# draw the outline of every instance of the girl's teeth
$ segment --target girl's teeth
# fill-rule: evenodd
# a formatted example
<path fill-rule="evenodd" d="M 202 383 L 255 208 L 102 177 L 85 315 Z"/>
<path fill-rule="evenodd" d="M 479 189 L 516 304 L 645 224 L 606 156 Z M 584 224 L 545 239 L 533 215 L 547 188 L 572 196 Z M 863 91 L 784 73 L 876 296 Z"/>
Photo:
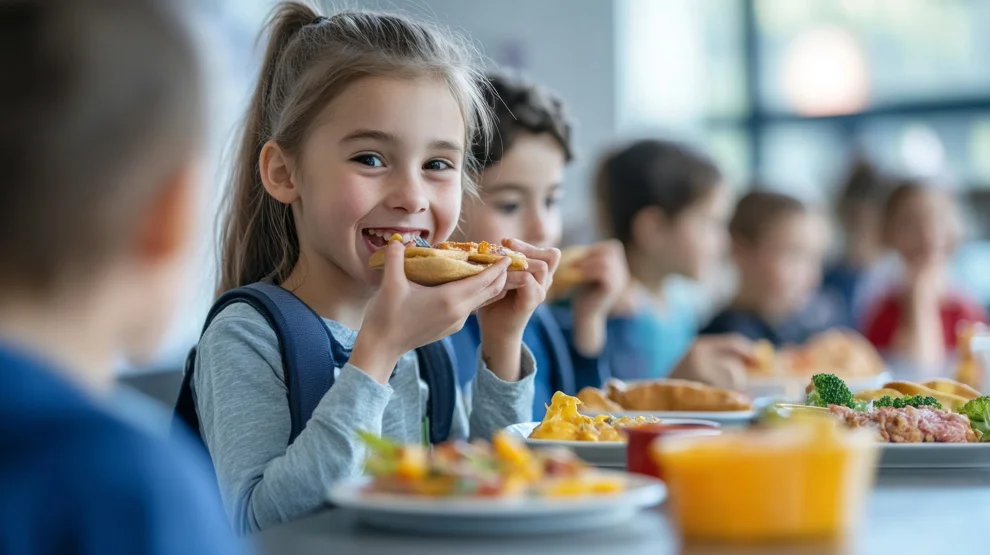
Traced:
<path fill-rule="evenodd" d="M 411 242 L 421 235 L 421 232 L 402 233 L 398 233 L 394 231 L 383 229 L 371 229 L 369 233 L 387 240 L 391 240 L 392 236 L 397 234 L 401 236 L 401 242 L 406 243 Z"/>

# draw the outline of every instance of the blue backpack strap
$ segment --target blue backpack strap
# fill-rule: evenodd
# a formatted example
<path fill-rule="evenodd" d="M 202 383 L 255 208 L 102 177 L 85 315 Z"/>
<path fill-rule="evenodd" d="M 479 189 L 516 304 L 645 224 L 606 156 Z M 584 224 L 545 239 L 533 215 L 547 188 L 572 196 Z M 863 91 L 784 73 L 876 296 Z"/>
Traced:
<path fill-rule="evenodd" d="M 290 292 L 276 285 L 260 282 L 225 292 L 211 308 L 203 328 L 204 333 L 218 313 L 231 304 L 241 302 L 249 304 L 263 316 L 275 332 L 279 343 L 290 408 L 291 426 L 289 444 L 293 442 L 305 426 L 319 402 L 334 382 L 333 369 L 344 364 L 349 356 L 339 343 L 333 339 L 322 319 L 307 305 Z M 199 425 L 192 396 L 191 385 L 196 353 L 195 347 L 187 358 L 186 369 L 175 414 L 198 434 Z"/>
<path fill-rule="evenodd" d="M 416 350 L 422 379 L 427 383 L 429 390 L 427 413 L 429 428 L 429 440 L 432 445 L 448 440 L 455 409 L 457 384 L 455 376 L 455 356 L 453 346 L 448 337 L 439 341 L 422 346 Z"/>

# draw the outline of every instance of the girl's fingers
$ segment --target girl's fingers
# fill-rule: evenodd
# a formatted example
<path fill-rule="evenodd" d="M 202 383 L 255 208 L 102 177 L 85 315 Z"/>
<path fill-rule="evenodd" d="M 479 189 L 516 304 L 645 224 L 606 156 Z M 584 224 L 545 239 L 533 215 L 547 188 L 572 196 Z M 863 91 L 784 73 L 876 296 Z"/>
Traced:
<path fill-rule="evenodd" d="M 405 247 L 400 241 L 390 241 L 385 248 L 385 261 L 384 274 L 382 286 L 392 285 L 407 284 L 404 268 L 405 256 Z"/>
<path fill-rule="evenodd" d="M 550 271 L 547 263 L 542 260 L 535 259 L 529 261 L 529 267 L 525 273 L 531 275 L 535 278 L 537 283 L 544 287 L 549 286 Z"/>
<path fill-rule="evenodd" d="M 483 304 L 478 308 L 482 308 L 495 303 L 504 299 L 507 294 L 509 290 L 508 284 L 507 283 L 505 290 L 504 290 L 496 296 Z"/>
<path fill-rule="evenodd" d="M 527 306 L 534 307 L 544 301 L 546 296 L 546 289 L 539 283 L 534 275 L 528 272 L 523 274 L 524 285 L 520 288 L 515 295 L 525 297 Z"/>
<path fill-rule="evenodd" d="M 556 270 L 560 260 L 560 249 L 552 248 L 547 249 L 536 247 L 517 239 L 503 239 L 502 244 L 511 249 L 522 254 L 532 261 L 541 261 L 545 263 L 551 273 Z"/>
<path fill-rule="evenodd" d="M 505 286 L 505 290 L 512 290 L 524 287 L 528 283 L 525 276 L 530 276 L 529 272 L 525 271 L 511 271 L 507 273 L 507 277 Z"/>
<path fill-rule="evenodd" d="M 469 312 L 496 296 L 504 289 L 509 272 L 507 270 L 512 260 L 506 257 L 473 276 L 433 288 L 440 291 L 442 295 L 461 300 L 463 307 L 468 307 Z"/>

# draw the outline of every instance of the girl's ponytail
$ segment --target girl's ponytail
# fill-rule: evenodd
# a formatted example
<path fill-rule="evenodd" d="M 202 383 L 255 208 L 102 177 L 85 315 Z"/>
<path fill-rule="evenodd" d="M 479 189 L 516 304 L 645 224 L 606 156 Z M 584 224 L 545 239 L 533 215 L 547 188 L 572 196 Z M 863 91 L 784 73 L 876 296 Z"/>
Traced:
<path fill-rule="evenodd" d="M 220 277 L 217 292 L 218 296 L 227 290 L 270 278 L 278 283 L 285 279 L 298 259 L 298 241 L 290 207 L 277 201 L 266 193 L 260 177 L 259 160 L 262 148 L 271 135 L 280 104 L 272 96 L 281 58 L 288 46 L 305 26 L 313 24 L 319 15 L 312 9 L 302 3 L 289 2 L 280 4 L 271 15 L 266 26 L 270 32 L 260 76 L 251 100 L 232 172 L 229 192 L 224 210 L 226 215 L 220 237 L 221 253 Z"/>

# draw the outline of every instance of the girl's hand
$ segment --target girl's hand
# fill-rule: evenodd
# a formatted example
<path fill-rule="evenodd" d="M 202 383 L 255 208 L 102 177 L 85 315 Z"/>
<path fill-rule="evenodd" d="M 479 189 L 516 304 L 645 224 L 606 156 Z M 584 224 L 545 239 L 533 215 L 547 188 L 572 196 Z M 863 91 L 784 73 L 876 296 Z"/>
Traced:
<path fill-rule="evenodd" d="M 748 363 L 754 361 L 753 343 L 741 335 L 735 334 L 699 336 L 672 373 L 671 377 L 703 382 L 713 386 L 741 391 L 745 389 Z"/>
<path fill-rule="evenodd" d="M 543 302 L 560 259 L 560 251 L 554 248 L 546 249 L 538 248 L 515 239 L 505 239 L 503 245 L 526 256 L 528 260 L 528 270 L 507 272 L 505 289 L 478 310 L 482 356 L 489 369 L 504 381 L 515 381 L 519 380 L 522 339 L 523 332 L 535 308 Z"/>
<path fill-rule="evenodd" d="M 608 316 L 628 285 L 629 281 L 629 273 L 622 242 L 612 240 L 597 243 L 589 247 L 585 255 L 573 266 L 589 281 L 576 294 L 573 302 L 574 324 L 574 341 L 577 351 L 587 357 L 594 357 L 599 355 L 604 347 L 606 339 L 605 327 Z"/>
<path fill-rule="evenodd" d="M 386 247 L 384 275 L 381 286 L 367 307 L 362 326 L 355 343 L 350 362 L 381 383 L 386 383 L 398 359 L 406 352 L 448 336 L 461 329 L 467 317 L 480 306 L 502 294 L 507 282 L 509 259 L 505 258 L 474 276 L 439 286 L 425 287 L 408 281 L 404 273 L 405 247 L 401 242 L 391 241 Z"/>

